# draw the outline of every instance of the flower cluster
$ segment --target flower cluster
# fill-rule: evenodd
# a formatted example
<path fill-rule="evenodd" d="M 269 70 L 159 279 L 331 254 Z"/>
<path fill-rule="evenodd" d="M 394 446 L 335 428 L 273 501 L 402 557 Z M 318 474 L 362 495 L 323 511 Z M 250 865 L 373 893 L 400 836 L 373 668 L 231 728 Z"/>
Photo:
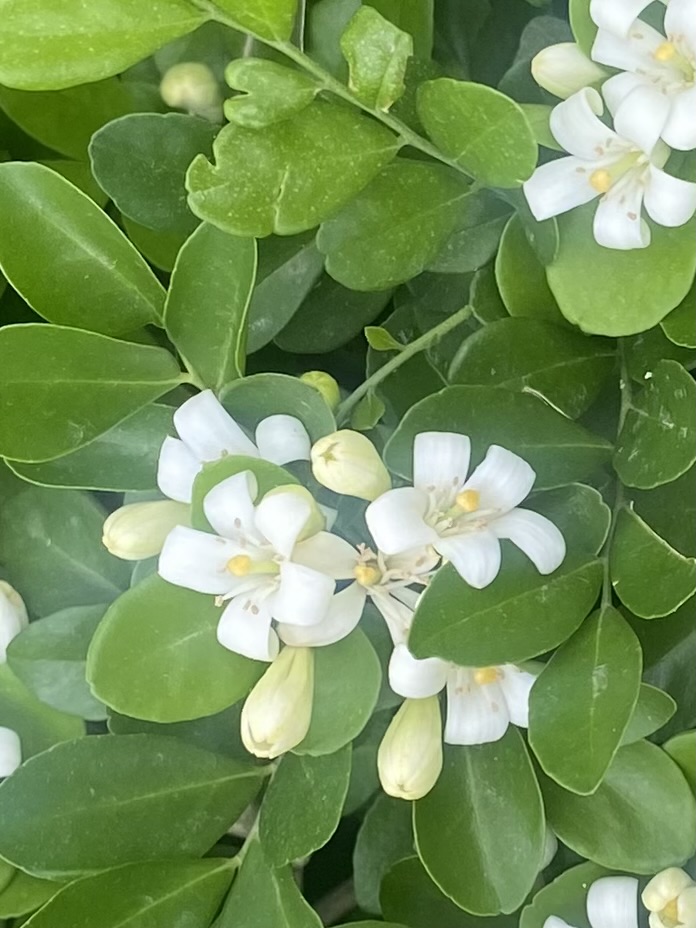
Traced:
<path fill-rule="evenodd" d="M 664 16 L 664 34 L 637 17 L 648 3 L 592 0 L 589 11 L 598 28 L 589 60 L 575 44 L 565 43 L 542 50 L 532 63 L 532 73 L 541 86 L 565 100 L 551 111 L 550 129 L 558 144 L 571 155 L 540 166 L 523 186 L 532 214 L 541 221 L 599 198 L 593 226 L 595 241 L 606 247 L 623 250 L 648 247 L 651 239 L 650 227 L 642 216 L 643 206 L 651 221 L 668 228 L 685 224 L 696 211 L 696 184 L 663 170 L 673 150 L 688 151 L 696 148 L 696 121 L 693 117 L 696 100 L 696 0 L 670 0 Z M 605 103 L 613 119 L 613 130 L 601 120 Z M 620 72 L 612 73 L 601 66 L 608 66 Z"/>

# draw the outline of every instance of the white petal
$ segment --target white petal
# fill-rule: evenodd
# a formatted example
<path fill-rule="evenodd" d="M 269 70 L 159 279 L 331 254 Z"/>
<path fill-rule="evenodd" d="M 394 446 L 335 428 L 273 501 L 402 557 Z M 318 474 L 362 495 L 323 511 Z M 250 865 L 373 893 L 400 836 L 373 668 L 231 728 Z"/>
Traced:
<path fill-rule="evenodd" d="M 593 232 L 595 240 L 602 246 L 619 250 L 627 250 L 645 248 L 650 244 L 650 231 L 646 223 L 641 217 L 641 212 L 644 189 L 633 179 L 633 171 L 621 179 L 599 202 L 593 222 Z"/>
<path fill-rule="evenodd" d="M 687 47 L 692 53 L 696 52 L 696 17 L 694 9 L 693 0 L 670 0 L 664 18 L 664 27 L 667 35 L 672 41 L 681 36 L 680 45 Z"/>
<path fill-rule="evenodd" d="M 536 675 L 523 670 L 513 665 L 507 664 L 500 668 L 502 675 L 499 684 L 505 698 L 511 723 L 524 728 L 528 728 L 529 706 L 529 697 L 531 689 L 536 679 Z"/>
<path fill-rule="evenodd" d="M 649 912 L 648 922 L 649 928 L 668 928 L 663 922 L 661 918 L 659 913 L 655 912 Z"/>
<path fill-rule="evenodd" d="M 543 928 L 574 928 L 569 923 L 557 916 L 552 915 L 552 916 L 547 917 L 543 925 Z"/>
<path fill-rule="evenodd" d="M 589 182 L 589 177 L 597 165 L 586 160 L 571 156 L 554 160 L 538 167 L 532 175 L 523 185 L 523 190 L 531 211 L 536 219 L 540 221 L 559 215 L 594 199 L 598 194 Z"/>
<path fill-rule="evenodd" d="M 599 27 L 613 31 L 616 35 L 626 35 L 634 21 L 652 0 L 590 0 L 590 14 L 593 20 Z"/>
<path fill-rule="evenodd" d="M 605 877 L 597 880 L 590 887 L 586 901 L 588 919 L 592 928 L 638 928 L 637 911 L 638 880 L 632 877 Z"/>
<path fill-rule="evenodd" d="M 672 900 L 678 897 L 683 890 L 693 885 L 693 879 L 683 870 L 676 867 L 670 867 L 656 874 L 647 884 L 641 894 L 641 899 L 645 907 L 650 911 L 659 912 Z"/>
<path fill-rule="evenodd" d="M 639 72 L 661 71 L 660 63 L 653 57 L 653 52 L 666 40 L 662 35 L 646 23 L 641 22 L 634 25 L 627 36 L 619 36 L 609 30 L 603 29 L 598 30 L 591 52 L 593 60 L 616 68 L 622 71 Z"/>
<path fill-rule="evenodd" d="M 608 109 L 612 115 L 615 114 L 619 106 L 628 95 L 632 91 L 638 87 L 643 87 L 650 83 L 649 79 L 643 75 L 634 74 L 629 72 L 622 72 L 611 77 L 603 83 L 601 90 Z"/>
<path fill-rule="evenodd" d="M 200 592 L 221 595 L 237 589 L 242 582 L 247 586 L 250 578 L 235 577 L 225 568 L 230 559 L 243 552 L 237 544 L 214 535 L 183 526 L 177 526 L 168 535 L 159 558 L 158 571 L 161 577 L 170 583 Z M 256 586 L 259 581 L 257 576 L 253 581 Z"/>
<path fill-rule="evenodd" d="M 604 156 L 607 142 L 614 144 L 618 141 L 616 134 L 597 117 L 603 112 L 602 98 L 593 88 L 585 88 L 554 107 L 550 115 L 549 125 L 553 135 L 561 146 L 571 154 L 588 161 L 595 161 Z"/>
<path fill-rule="evenodd" d="M 401 572 L 405 578 L 410 577 L 416 577 L 430 572 L 436 567 L 439 561 L 439 554 L 430 546 L 411 549 L 400 554 L 390 556 L 385 559 L 388 570 Z"/>
<path fill-rule="evenodd" d="M 258 490 L 256 478 L 250 471 L 243 471 L 224 479 L 208 492 L 203 501 L 203 507 L 206 518 L 215 531 L 220 535 L 229 539 L 236 539 L 242 536 L 250 536 L 255 542 L 260 540 L 254 526 L 254 500 Z"/>
<path fill-rule="evenodd" d="M 498 538 L 508 539 L 526 554 L 541 574 L 548 574 L 557 569 L 565 557 L 566 545 L 562 533 L 549 519 L 535 512 L 521 508 L 517 508 L 491 522 L 489 526 Z"/>
<path fill-rule="evenodd" d="M 300 420 L 293 416 L 281 414 L 277 414 L 264 418 L 257 427 L 255 437 L 260 458 L 279 465 L 298 460 L 310 460 L 310 438 L 304 426 Z"/>
<path fill-rule="evenodd" d="M 0 778 L 8 777 L 21 765 L 21 744 L 19 736 L 13 729 L 6 727 L 0 727 Z"/>
<path fill-rule="evenodd" d="M 434 529 L 424 521 L 429 507 L 429 501 L 426 494 L 416 488 L 404 487 L 388 491 L 367 506 L 365 517 L 369 529 L 378 548 L 386 555 L 394 555 L 413 548 L 434 543 L 438 537 Z"/>
<path fill-rule="evenodd" d="M 201 463 L 183 442 L 178 439 L 166 437 L 161 448 L 158 462 L 157 483 L 160 490 L 168 497 L 179 502 L 190 503 L 191 499 L 194 480 L 201 468 Z"/>
<path fill-rule="evenodd" d="M 696 210 L 696 183 L 686 181 L 669 175 L 659 168 L 651 164 L 649 168 L 650 174 L 644 197 L 644 202 L 646 210 L 652 219 L 658 224 L 670 227 L 682 225 L 689 220 Z"/>
<path fill-rule="evenodd" d="M 256 598 L 247 594 L 234 597 L 224 609 L 217 627 L 217 638 L 220 644 L 229 650 L 255 660 L 271 661 L 277 656 L 279 649 L 278 637 L 271 627 L 271 614 L 268 599 Z"/>
<path fill-rule="evenodd" d="M 618 107 L 614 116 L 614 124 L 617 134 L 635 144 L 641 150 L 647 154 L 652 152 L 666 124 L 670 109 L 670 102 L 666 95 L 651 86 L 639 86 L 629 93 Z"/>
<path fill-rule="evenodd" d="M 413 485 L 417 488 L 424 491 L 439 489 L 451 494 L 451 501 L 465 480 L 468 472 L 471 449 L 470 439 L 465 435 L 447 432 L 423 432 L 416 435 L 414 442 L 413 461 L 414 480 Z"/>
<path fill-rule="evenodd" d="M 663 130 L 662 137 L 667 144 L 675 149 L 687 151 L 696 148 L 696 120 L 693 115 L 696 110 L 696 86 L 692 86 L 672 96 L 670 113 Z"/>
<path fill-rule="evenodd" d="M 324 574 L 310 568 L 291 562 L 285 562 L 280 565 L 280 585 L 272 606 L 273 617 L 276 621 L 292 625 L 309 626 L 318 624 L 327 614 L 335 588 L 335 582 Z"/>
<path fill-rule="evenodd" d="M 458 668 L 449 675 L 447 686 L 447 714 L 444 738 L 445 742 L 450 744 L 473 745 L 498 741 L 505 733 L 509 724 L 509 719 L 506 702 L 499 686 L 495 683 L 480 685 L 474 681 L 474 671 L 470 668 Z"/>
<path fill-rule="evenodd" d="M 174 424 L 180 437 L 200 461 L 210 462 L 218 459 L 225 454 L 245 455 L 259 457 L 256 447 L 218 401 L 211 390 L 204 390 L 184 403 L 174 414 Z"/>
<path fill-rule="evenodd" d="M 372 601 L 381 614 L 385 621 L 394 645 L 406 643 L 413 618 L 415 603 L 404 603 L 402 599 L 404 593 L 410 593 L 414 591 L 404 590 L 399 590 L 392 594 L 378 590 L 380 588 L 374 588 L 370 593 Z M 413 594 L 416 599 L 418 594 Z"/>
<path fill-rule="evenodd" d="M 297 494 L 290 492 L 278 492 L 264 497 L 256 508 L 254 520 L 257 531 L 270 543 L 278 554 L 288 558 L 291 554 L 299 536 L 305 527 L 311 515 L 310 503 Z"/>
<path fill-rule="evenodd" d="M 348 542 L 336 535 L 322 531 L 297 544 L 293 551 L 293 562 L 307 566 L 319 571 L 334 579 L 353 579 L 358 557 L 357 551 Z"/>
<path fill-rule="evenodd" d="M 486 528 L 455 536 L 439 539 L 436 547 L 443 557 L 449 560 L 463 579 L 474 588 L 481 589 L 489 585 L 495 578 L 500 570 L 501 560 L 500 544 L 494 533 Z"/>
<path fill-rule="evenodd" d="M 424 698 L 438 693 L 446 686 L 449 667 L 448 663 L 438 658 L 417 659 L 410 652 L 406 644 L 402 643 L 395 646 L 390 659 L 388 671 L 389 685 L 394 692 L 407 698 Z"/>
<path fill-rule="evenodd" d="M 687 928 L 692 928 L 696 923 L 696 886 L 692 886 L 682 891 L 677 900 L 677 916 L 681 924 Z"/>
<path fill-rule="evenodd" d="M 536 473 L 526 461 L 512 452 L 497 445 L 491 445 L 483 462 L 475 469 L 463 488 L 475 490 L 479 493 L 479 509 L 506 512 L 512 509 L 528 496 L 536 478 Z"/>
<path fill-rule="evenodd" d="M 355 582 L 334 595 L 325 617 L 317 625 L 301 626 L 282 623 L 277 626 L 278 636 L 286 644 L 298 647 L 317 647 L 329 645 L 341 640 L 353 631 L 360 621 L 366 598 L 365 588 Z"/>

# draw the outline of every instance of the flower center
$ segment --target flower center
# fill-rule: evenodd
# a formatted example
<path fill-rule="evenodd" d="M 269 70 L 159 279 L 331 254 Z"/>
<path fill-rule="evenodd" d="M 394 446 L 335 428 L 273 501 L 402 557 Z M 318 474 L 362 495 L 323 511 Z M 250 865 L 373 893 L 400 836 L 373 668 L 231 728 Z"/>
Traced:
<path fill-rule="evenodd" d="M 605 167 L 594 170 L 589 176 L 588 180 L 592 188 L 600 194 L 605 194 L 630 170 L 638 166 L 641 161 L 645 156 L 640 152 L 634 151 L 628 153 L 617 161 Z"/>
<path fill-rule="evenodd" d="M 362 563 L 357 565 L 354 569 L 354 575 L 358 583 L 366 587 L 374 586 L 379 583 L 382 578 L 382 573 L 376 565 Z"/>
<path fill-rule="evenodd" d="M 469 513 L 477 511 L 479 509 L 480 501 L 480 494 L 478 491 L 469 489 L 470 490 L 464 490 L 458 493 L 455 499 L 456 507 L 464 513 Z"/>
<path fill-rule="evenodd" d="M 678 914 L 678 899 L 673 897 L 660 912 L 660 918 L 664 925 L 668 926 L 668 928 L 675 928 L 680 924 Z"/>
<path fill-rule="evenodd" d="M 501 673 L 498 667 L 492 666 L 479 668 L 474 671 L 474 681 L 479 685 L 487 685 L 498 681 L 501 677 Z"/>
<path fill-rule="evenodd" d="M 279 572 L 279 566 L 275 561 L 269 560 L 264 560 L 254 561 L 249 555 L 236 555 L 228 560 L 226 564 L 226 570 L 234 576 L 241 577 L 251 574 L 275 574 Z"/>
<path fill-rule="evenodd" d="M 653 53 L 655 60 L 661 63 L 669 63 L 682 74 L 687 82 L 693 82 L 694 78 L 694 66 L 672 41 L 665 41 L 658 46 Z"/>

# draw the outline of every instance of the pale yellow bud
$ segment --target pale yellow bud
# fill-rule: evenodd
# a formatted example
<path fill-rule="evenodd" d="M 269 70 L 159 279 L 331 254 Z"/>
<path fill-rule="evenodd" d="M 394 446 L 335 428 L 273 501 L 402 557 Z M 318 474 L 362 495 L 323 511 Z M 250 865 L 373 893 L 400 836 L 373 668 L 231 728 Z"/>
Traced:
<path fill-rule="evenodd" d="M 406 699 L 392 720 L 378 749 L 378 771 L 382 787 L 388 795 L 407 800 L 420 799 L 430 791 L 439 777 L 443 763 L 441 714 L 438 697 L 433 696 L 421 699 Z"/>
<path fill-rule="evenodd" d="M 650 914 L 649 919 L 651 928 L 694 928 L 696 924 L 696 884 L 685 871 L 672 866 L 662 871 L 652 878 L 641 894 L 642 902 Z"/>
<path fill-rule="evenodd" d="M 333 410 L 337 408 L 340 402 L 340 389 L 336 380 L 329 374 L 323 371 L 308 371 L 301 375 L 299 379 L 303 382 L 313 387 L 320 392 L 329 407 Z"/>
<path fill-rule="evenodd" d="M 562 43 L 546 47 L 532 59 L 531 66 L 532 75 L 537 83 L 546 90 L 563 100 L 584 88 L 600 82 L 608 76 L 608 72 L 587 57 L 575 43 Z"/>
<path fill-rule="evenodd" d="M 266 494 L 264 498 L 282 493 L 291 493 L 305 500 L 310 505 L 310 513 L 304 527 L 298 537 L 298 541 L 304 540 L 325 529 L 326 525 L 326 519 L 324 514 L 319 507 L 309 490 L 298 484 L 290 484 L 288 485 L 283 485 L 273 488 Z"/>
<path fill-rule="evenodd" d="M 366 436 L 351 430 L 340 430 L 321 439 L 313 445 L 311 452 L 312 470 L 317 481 L 334 492 L 370 501 L 374 500 L 391 488 L 391 481 L 387 470 L 374 446 Z"/>
<path fill-rule="evenodd" d="M 241 736 L 246 749 L 257 757 L 272 759 L 290 750 L 299 744 L 307 734 L 312 715 L 314 684 L 314 656 L 311 648 L 298 648 L 286 646 L 275 659 L 247 697 L 241 715 Z"/>
<path fill-rule="evenodd" d="M 104 522 L 102 542 L 111 554 L 125 560 L 139 560 L 159 554 L 168 534 L 176 525 L 190 525 L 190 506 L 169 500 L 159 500 L 148 502 L 129 504 L 114 511 Z"/>
<path fill-rule="evenodd" d="M 170 67 L 164 75 L 160 84 L 160 93 L 163 100 L 169 107 L 186 110 L 192 114 L 215 121 L 220 120 L 222 115 L 220 88 L 213 72 L 207 65 L 197 62 L 183 62 Z"/>
<path fill-rule="evenodd" d="M 9 644 L 28 624 L 28 615 L 23 599 L 15 589 L 8 583 L 0 580 L 0 663 L 6 663 L 6 651 Z"/>

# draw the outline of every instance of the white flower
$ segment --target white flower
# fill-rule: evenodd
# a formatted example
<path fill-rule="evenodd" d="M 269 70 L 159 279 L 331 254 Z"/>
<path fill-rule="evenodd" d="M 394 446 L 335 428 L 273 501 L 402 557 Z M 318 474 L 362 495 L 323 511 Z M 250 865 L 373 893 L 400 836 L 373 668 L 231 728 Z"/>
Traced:
<path fill-rule="evenodd" d="M 167 538 L 159 560 L 159 573 L 167 581 L 196 591 L 217 595 L 220 603 L 229 600 L 221 616 L 217 631 L 218 641 L 228 649 L 254 659 L 272 661 L 279 652 L 278 636 L 271 626 L 272 620 L 288 625 L 311 626 L 321 622 L 331 605 L 335 587 L 335 577 L 322 571 L 325 561 L 313 557 L 314 548 L 301 538 L 313 519 L 313 501 L 308 492 L 295 487 L 268 493 L 256 507 L 257 481 L 251 472 L 245 471 L 219 482 L 203 499 L 205 516 L 217 535 L 184 527 L 176 527 Z M 324 531 L 307 540 L 317 548 L 329 549 L 337 543 L 350 549 L 350 545 Z"/>
<path fill-rule="evenodd" d="M 607 76 L 607 72 L 585 55 L 575 42 L 567 42 L 549 46 L 543 49 L 532 59 L 531 66 L 532 76 L 541 87 L 558 97 L 565 99 L 574 93 L 590 85 L 600 82 Z"/>
<path fill-rule="evenodd" d="M 281 465 L 292 461 L 309 459 L 310 439 L 302 423 L 296 417 L 285 415 L 274 415 L 261 420 L 255 432 L 255 445 L 219 402 L 211 390 L 205 390 L 185 402 L 175 411 L 173 420 L 180 439 L 166 437 L 160 452 L 157 479 L 160 490 L 167 496 L 180 502 L 190 503 L 195 478 L 205 463 L 213 462 L 229 455 L 242 455 L 262 459 Z"/>
<path fill-rule="evenodd" d="M 652 0 L 590 0 L 590 16 L 599 28 L 608 30 L 618 35 L 626 35 L 636 18 L 651 4 Z M 662 0 L 666 5 L 668 0 Z"/>
<path fill-rule="evenodd" d="M 306 736 L 312 717 L 314 678 L 314 657 L 311 649 L 284 647 L 247 697 L 241 713 L 241 735 L 243 743 L 249 752 L 259 757 L 272 759 L 296 747 Z"/>
<path fill-rule="evenodd" d="M 379 549 L 388 556 L 429 545 L 451 562 L 463 579 L 476 588 L 483 588 L 494 580 L 500 569 L 501 555 L 499 539 L 508 538 L 529 557 L 541 573 L 549 574 L 559 566 L 565 555 L 565 543 L 559 530 L 546 518 L 534 512 L 516 507 L 530 492 L 536 476 L 532 468 L 516 454 L 496 445 L 490 447 L 483 462 L 467 478 L 470 456 L 470 442 L 467 436 L 444 432 L 425 432 L 417 435 L 414 442 L 414 486 L 390 490 L 369 505 L 366 512 L 367 524 Z"/>
<path fill-rule="evenodd" d="M 170 500 L 157 500 L 141 503 L 127 504 L 114 511 L 104 522 L 102 542 L 109 552 L 115 556 L 127 560 L 138 560 L 151 557 L 159 553 L 169 532 L 177 525 L 188 525 L 190 521 L 190 509 L 188 505 Z"/>
<path fill-rule="evenodd" d="M 9 583 L 0 580 L 0 663 L 5 663 L 7 659 L 6 651 L 9 644 L 28 624 L 28 615 L 23 599 Z"/>
<path fill-rule="evenodd" d="M 662 871 L 651 880 L 644 889 L 641 895 L 642 902 L 649 912 L 649 928 L 696 928 L 696 884 L 686 872 L 678 868 L 673 867 Z"/>
<path fill-rule="evenodd" d="M 5 727 L 0 727 L 0 778 L 8 777 L 21 765 L 21 743 L 18 734 L 12 729 Z"/>
<path fill-rule="evenodd" d="M 592 883 L 588 892 L 586 903 L 587 916 L 591 928 L 638 928 L 637 907 L 638 880 L 632 877 L 612 877 L 601 878 Z M 549 916 L 544 923 L 543 928 L 570 928 L 567 922 L 557 916 Z"/>
<path fill-rule="evenodd" d="M 607 127 L 598 117 L 603 109 L 601 98 L 594 89 L 586 88 L 555 107 L 550 115 L 550 127 L 555 139 L 572 155 L 540 166 L 523 186 L 531 210 L 537 220 L 544 220 L 601 197 L 594 218 L 594 237 L 601 246 L 623 250 L 648 247 L 650 241 L 650 229 L 641 216 L 643 204 L 651 219 L 659 225 L 678 226 L 688 221 L 696 208 L 696 184 L 669 175 L 661 169 L 668 157 L 668 150 L 660 138 L 669 107 L 668 99 L 656 89 L 636 88 L 618 106 L 614 119 L 615 131 Z"/>
<path fill-rule="evenodd" d="M 391 480 L 376 448 L 366 436 L 352 430 L 339 430 L 321 439 L 312 446 L 311 457 L 313 474 L 319 483 L 337 493 L 352 496 L 366 500 L 373 500 L 391 487 Z"/>
<path fill-rule="evenodd" d="M 213 72 L 207 65 L 199 62 L 181 62 L 168 69 L 164 75 L 160 85 L 160 93 L 164 102 L 170 107 L 187 110 L 191 114 L 219 122 L 222 116 L 220 88 Z"/>
<path fill-rule="evenodd" d="M 426 795 L 436 783 L 442 769 L 443 761 L 440 708 L 438 698 L 434 696 L 426 699 L 407 699 L 394 716 L 379 746 L 377 759 L 379 779 L 383 789 L 390 796 L 407 800 L 417 800 Z"/>

